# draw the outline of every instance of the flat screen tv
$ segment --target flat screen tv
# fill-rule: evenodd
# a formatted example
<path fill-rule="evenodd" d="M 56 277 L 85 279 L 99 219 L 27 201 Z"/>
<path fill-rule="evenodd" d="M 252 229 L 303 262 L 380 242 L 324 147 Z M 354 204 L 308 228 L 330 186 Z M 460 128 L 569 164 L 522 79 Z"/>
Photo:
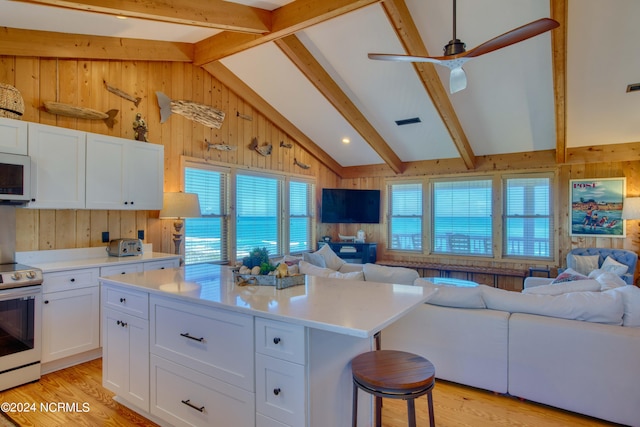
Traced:
<path fill-rule="evenodd" d="M 321 219 L 321 223 L 380 223 L 380 190 L 331 189 L 324 188 L 322 192 Z"/>

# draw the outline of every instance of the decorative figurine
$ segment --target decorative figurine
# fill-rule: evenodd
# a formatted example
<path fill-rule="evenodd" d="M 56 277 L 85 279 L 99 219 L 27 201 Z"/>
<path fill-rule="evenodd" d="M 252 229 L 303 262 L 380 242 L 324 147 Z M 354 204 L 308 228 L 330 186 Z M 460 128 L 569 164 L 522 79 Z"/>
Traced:
<path fill-rule="evenodd" d="M 145 121 L 142 117 L 140 113 L 136 113 L 136 119 L 133 123 L 134 139 L 138 141 L 147 142 L 147 135 L 148 129 Z"/>

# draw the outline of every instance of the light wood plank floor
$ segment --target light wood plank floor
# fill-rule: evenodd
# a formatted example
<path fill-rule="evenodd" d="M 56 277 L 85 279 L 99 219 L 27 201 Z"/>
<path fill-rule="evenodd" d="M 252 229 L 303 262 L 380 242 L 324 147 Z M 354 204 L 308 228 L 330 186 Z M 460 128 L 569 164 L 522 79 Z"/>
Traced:
<path fill-rule="evenodd" d="M 0 392 L 0 402 L 8 402 L 34 404 L 38 407 L 35 412 L 12 413 L 11 417 L 22 427 L 103 426 L 129 426 L 156 427 L 158 426 L 112 400 L 113 394 L 101 386 L 101 359 L 89 362 L 43 376 L 40 381 Z M 507 426 L 530 427 L 590 427 L 615 425 L 575 414 L 505 396 L 496 395 L 492 393 L 438 380 L 433 392 L 437 427 L 480 427 Z M 383 427 L 406 427 L 406 402 L 399 400 L 383 400 Z M 64 412 L 60 411 L 48 413 L 40 410 L 40 404 L 59 403 L 77 404 L 79 411 Z M 416 400 L 416 406 L 419 426 L 428 426 L 426 396 Z M 84 402 L 88 405 L 89 411 L 82 412 Z"/>

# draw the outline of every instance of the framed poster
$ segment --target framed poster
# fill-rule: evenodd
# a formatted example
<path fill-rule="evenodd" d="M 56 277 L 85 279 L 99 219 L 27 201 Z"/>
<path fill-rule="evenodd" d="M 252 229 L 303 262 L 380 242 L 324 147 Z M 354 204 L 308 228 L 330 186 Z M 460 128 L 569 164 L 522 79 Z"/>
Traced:
<path fill-rule="evenodd" d="M 626 188 L 626 178 L 603 178 L 570 180 L 570 235 L 575 236 L 604 237 L 625 237 L 625 230 L 624 221 L 621 217 L 624 197 Z"/>

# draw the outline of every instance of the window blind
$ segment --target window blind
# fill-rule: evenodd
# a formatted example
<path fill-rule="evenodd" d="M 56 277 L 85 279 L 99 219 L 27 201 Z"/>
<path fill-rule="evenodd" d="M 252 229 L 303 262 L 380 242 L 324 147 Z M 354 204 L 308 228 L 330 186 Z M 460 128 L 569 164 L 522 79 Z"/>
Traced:
<path fill-rule="evenodd" d="M 422 183 L 392 183 L 387 186 L 388 202 L 388 242 L 390 242 L 390 248 L 395 250 L 422 251 L 423 209 L 423 187 Z"/>
<path fill-rule="evenodd" d="M 475 179 L 473 180 L 438 181 L 433 183 L 433 239 L 432 243 L 434 252 L 467 255 L 492 256 L 492 181 L 488 179 Z"/>
<path fill-rule="evenodd" d="M 312 240 L 312 220 L 313 184 L 306 182 L 291 180 L 289 183 L 289 253 L 296 253 L 308 250 L 313 250 Z"/>
<path fill-rule="evenodd" d="M 553 232 L 554 226 L 552 212 L 552 174 L 530 175 L 525 177 L 511 178 L 505 178 L 504 183 L 505 193 L 504 197 L 505 201 L 504 240 L 504 252 L 506 256 L 515 256 L 533 258 L 551 258 L 553 253 Z"/>

